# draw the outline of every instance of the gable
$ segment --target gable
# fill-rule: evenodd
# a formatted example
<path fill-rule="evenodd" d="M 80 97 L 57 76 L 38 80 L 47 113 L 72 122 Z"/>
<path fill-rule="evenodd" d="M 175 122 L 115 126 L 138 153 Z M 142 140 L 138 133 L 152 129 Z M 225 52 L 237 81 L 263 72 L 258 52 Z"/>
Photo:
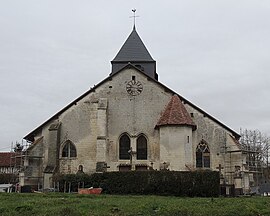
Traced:
<path fill-rule="evenodd" d="M 160 94 L 166 94 L 171 96 L 177 94 L 183 103 L 188 105 L 202 113 L 206 117 L 207 117 L 228 131 L 231 132 L 236 139 L 240 139 L 240 135 L 216 119 L 198 107 L 193 104 L 189 101 L 166 86 L 152 78 L 131 64 L 127 64 L 127 65 L 117 72 L 111 75 L 80 96 L 50 118 L 23 138 L 29 141 L 34 141 L 34 136 L 41 131 L 43 126 L 54 120 L 57 120 L 61 114 L 68 110 L 82 100 L 92 93 L 101 91 L 101 90 L 105 84 L 109 90 L 110 88 L 109 83 L 115 79 L 118 80 L 119 86 L 111 87 L 114 91 L 126 91 L 126 86 L 128 81 L 132 80 L 133 73 L 143 78 L 149 87 L 143 90 L 142 95 L 147 92 L 156 95 L 157 92 L 153 92 L 158 90 Z M 151 89 L 154 85 L 156 90 Z M 166 101 L 166 105 L 167 103 L 169 101 Z M 165 108 L 165 104 L 163 108 Z"/>

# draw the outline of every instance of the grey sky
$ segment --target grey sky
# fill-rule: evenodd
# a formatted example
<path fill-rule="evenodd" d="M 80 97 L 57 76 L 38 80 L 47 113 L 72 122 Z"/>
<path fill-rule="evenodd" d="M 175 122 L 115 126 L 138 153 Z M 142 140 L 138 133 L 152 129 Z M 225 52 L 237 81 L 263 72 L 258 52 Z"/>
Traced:
<path fill-rule="evenodd" d="M 270 135 L 270 83 L 270 60 L 270 1 L 266 0 L 219 0 L 172 0 L 168 1 L 156 0 L 139 1 L 131 0 L 117 0 L 113 1 L 103 0 L 96 1 L 90 0 L 23 0 L 16 0 L 10 1 L 0 0 L 0 72 L 1 76 L 0 95 L 0 138 L 0 151 L 9 151 L 11 142 L 20 141 L 23 137 L 73 100 L 109 75 L 111 68 L 110 62 L 114 57 L 132 30 L 131 8 L 137 8 L 137 30 L 152 56 L 157 62 L 157 71 L 159 75 L 159 81 L 166 85 L 228 126 L 238 132 L 240 128 L 257 129 Z"/>

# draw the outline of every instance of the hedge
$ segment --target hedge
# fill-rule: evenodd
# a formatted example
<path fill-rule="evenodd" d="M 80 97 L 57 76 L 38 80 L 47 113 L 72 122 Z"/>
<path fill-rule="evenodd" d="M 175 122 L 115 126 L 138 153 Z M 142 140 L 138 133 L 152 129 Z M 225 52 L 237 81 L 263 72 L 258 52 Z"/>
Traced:
<path fill-rule="evenodd" d="M 195 197 L 193 196 L 202 197 L 211 197 L 219 195 L 219 173 L 215 171 L 195 171 L 191 172 L 187 171 L 131 171 L 127 172 L 113 172 L 95 173 L 91 175 L 84 174 L 70 175 L 60 175 L 54 176 L 54 181 L 58 183 L 60 191 L 68 191 L 68 186 L 70 191 L 77 191 L 79 187 L 100 187 L 103 189 L 103 193 L 110 194 L 134 194 L 145 195 L 149 194 L 156 195 L 165 195 L 182 196 Z"/>
<path fill-rule="evenodd" d="M 1 173 L 0 176 L 0 184 L 5 184 L 10 183 L 14 184 L 18 182 L 18 175 L 5 173 Z"/>

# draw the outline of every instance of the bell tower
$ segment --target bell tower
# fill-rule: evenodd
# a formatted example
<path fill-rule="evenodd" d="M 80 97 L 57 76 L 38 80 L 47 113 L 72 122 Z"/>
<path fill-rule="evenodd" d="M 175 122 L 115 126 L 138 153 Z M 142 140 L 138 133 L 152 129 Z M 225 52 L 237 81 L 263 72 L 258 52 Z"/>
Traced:
<path fill-rule="evenodd" d="M 115 57 L 111 62 L 112 66 L 112 70 L 111 75 L 117 72 L 129 63 L 130 63 L 152 78 L 158 80 L 158 75 L 156 72 L 156 62 L 151 56 L 140 37 L 136 31 L 135 22 L 134 23 L 133 30 Z M 135 14 L 133 15 L 134 19 L 136 18 Z M 135 9 L 131 10 L 135 13 Z"/>

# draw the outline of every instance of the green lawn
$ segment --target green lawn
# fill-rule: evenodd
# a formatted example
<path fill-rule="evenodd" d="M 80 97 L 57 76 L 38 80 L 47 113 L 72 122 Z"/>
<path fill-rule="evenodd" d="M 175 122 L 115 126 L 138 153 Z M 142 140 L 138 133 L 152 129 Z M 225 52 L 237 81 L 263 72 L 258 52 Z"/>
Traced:
<path fill-rule="evenodd" d="M 223 215 L 230 216 L 253 215 L 251 216 L 261 215 L 270 215 L 270 197 L 255 197 L 233 198 L 187 198 L 155 196 L 129 196 L 107 195 L 86 195 L 54 193 L 44 194 L 14 194 L 0 193 L 0 215 L 46 215 L 50 216 L 57 215 L 73 215 L 137 215 L 189 215 L 196 216 L 200 215 L 204 216 L 208 215 L 223 216 Z"/>

